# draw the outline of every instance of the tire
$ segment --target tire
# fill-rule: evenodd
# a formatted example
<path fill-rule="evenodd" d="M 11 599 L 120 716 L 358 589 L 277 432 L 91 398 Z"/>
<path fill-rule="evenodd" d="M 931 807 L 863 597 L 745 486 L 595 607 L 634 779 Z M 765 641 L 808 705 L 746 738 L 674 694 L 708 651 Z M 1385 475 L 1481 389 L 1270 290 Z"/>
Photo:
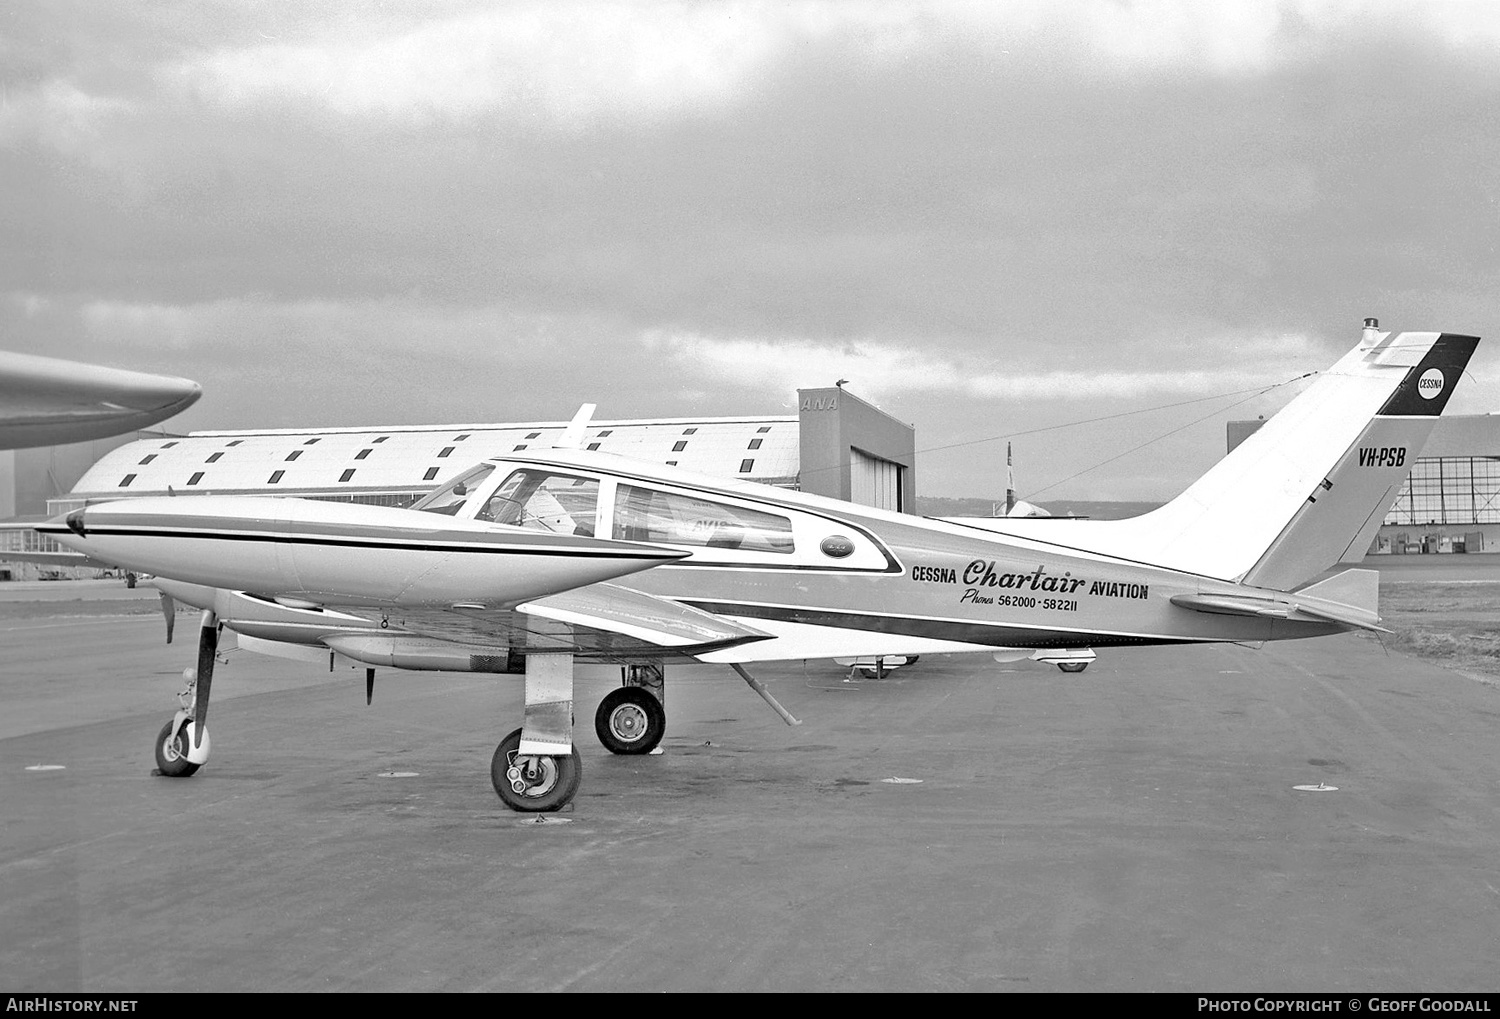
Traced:
<path fill-rule="evenodd" d="M 199 770 L 200 765 L 188 761 L 181 751 L 188 744 L 187 728 L 194 723 L 191 718 L 183 721 L 182 725 L 174 731 L 173 722 L 169 721 L 160 732 L 156 740 L 155 757 L 158 771 L 161 775 L 174 778 L 191 776 Z"/>
<path fill-rule="evenodd" d="M 598 707 L 595 718 L 596 735 L 607 750 L 616 755 L 645 755 L 657 747 L 664 736 L 666 721 L 664 708 L 659 700 L 646 689 L 639 687 L 620 687 L 607 694 Z"/>
<path fill-rule="evenodd" d="M 1058 662 L 1058 667 L 1062 672 L 1067 673 L 1074 674 L 1083 672 L 1088 666 L 1089 662 Z"/>
<path fill-rule="evenodd" d="M 581 782 L 581 758 L 575 745 L 570 755 L 560 757 L 544 756 L 536 758 L 539 769 L 536 779 L 521 779 L 527 785 L 519 794 L 512 786 L 507 773 L 518 756 L 522 730 L 518 728 L 505 737 L 496 748 L 491 765 L 492 784 L 500 798 L 513 810 L 530 813 L 557 811 L 572 800 Z"/>

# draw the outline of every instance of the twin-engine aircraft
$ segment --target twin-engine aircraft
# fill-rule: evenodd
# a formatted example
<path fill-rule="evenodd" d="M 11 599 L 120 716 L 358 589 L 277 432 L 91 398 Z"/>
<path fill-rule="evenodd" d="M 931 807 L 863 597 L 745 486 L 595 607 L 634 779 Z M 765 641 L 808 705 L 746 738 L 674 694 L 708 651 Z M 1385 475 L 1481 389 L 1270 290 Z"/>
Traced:
<path fill-rule="evenodd" d="M 1174 501 L 1152 513 L 1126 521 L 943 520 L 923 519 L 576 449 L 533 451 L 485 460 L 406 510 L 272 498 L 203 496 L 130 500 L 88 506 L 37 528 L 95 559 L 154 574 L 163 592 L 204 610 L 193 696 L 157 736 L 157 762 L 164 775 L 191 775 L 208 757 L 207 711 L 219 629 L 228 626 L 246 649 L 326 662 L 331 655 L 375 667 L 523 675 L 523 725 L 499 742 L 490 776 L 502 801 L 518 811 L 554 811 L 571 801 L 579 786 L 582 765 L 572 735 L 574 662 L 620 663 L 626 679 L 598 708 L 595 731 L 614 754 L 648 753 L 664 735 L 663 666 L 668 661 L 724 662 L 794 723 L 743 665 L 768 660 L 981 652 L 1006 660 L 1029 655 L 1078 664 L 1102 647 L 1281 640 L 1378 627 L 1376 572 L 1352 568 L 1317 581 L 1332 566 L 1361 559 L 1477 345 L 1476 337 L 1433 333 L 1381 333 L 1369 323 L 1358 346 Z"/>

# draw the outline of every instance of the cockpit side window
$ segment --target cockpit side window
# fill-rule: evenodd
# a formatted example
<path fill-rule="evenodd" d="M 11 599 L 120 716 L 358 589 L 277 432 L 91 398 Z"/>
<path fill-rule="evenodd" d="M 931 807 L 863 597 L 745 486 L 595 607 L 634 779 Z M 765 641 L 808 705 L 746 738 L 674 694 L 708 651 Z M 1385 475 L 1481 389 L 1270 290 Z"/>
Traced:
<path fill-rule="evenodd" d="M 450 482 L 412 504 L 411 509 L 453 516 L 458 512 L 475 489 L 479 487 L 495 468 L 490 464 L 482 464 L 465 472 Z"/>
<path fill-rule="evenodd" d="M 598 501 L 599 481 L 528 468 L 515 471 L 502 482 L 476 515 L 474 519 L 566 534 L 593 535 Z"/>
<path fill-rule="evenodd" d="M 681 494 L 620 485 L 616 499 L 614 534 L 618 539 L 788 554 L 795 551 L 791 522 L 788 518 L 752 509 L 713 502 Z"/>

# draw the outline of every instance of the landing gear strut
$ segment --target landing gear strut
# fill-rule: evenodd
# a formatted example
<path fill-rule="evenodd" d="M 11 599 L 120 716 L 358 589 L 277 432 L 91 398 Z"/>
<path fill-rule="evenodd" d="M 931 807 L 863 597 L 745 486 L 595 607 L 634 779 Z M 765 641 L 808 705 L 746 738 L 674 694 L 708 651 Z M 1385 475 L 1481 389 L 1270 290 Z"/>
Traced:
<path fill-rule="evenodd" d="M 154 755 L 159 773 L 167 777 L 187 777 L 193 775 L 208 759 L 210 748 L 206 720 L 218 642 L 218 622 L 214 612 L 205 609 L 201 620 L 197 668 L 186 672 L 188 686 L 179 696 L 181 708 L 157 736 Z"/>
<path fill-rule="evenodd" d="M 525 657 L 525 701 L 523 727 L 510 733 L 499 743 L 491 762 L 491 781 L 497 793 L 510 809 L 525 812 L 556 812 L 572 800 L 581 782 L 581 758 L 572 741 L 573 713 L 573 655 L 569 653 L 531 653 Z"/>

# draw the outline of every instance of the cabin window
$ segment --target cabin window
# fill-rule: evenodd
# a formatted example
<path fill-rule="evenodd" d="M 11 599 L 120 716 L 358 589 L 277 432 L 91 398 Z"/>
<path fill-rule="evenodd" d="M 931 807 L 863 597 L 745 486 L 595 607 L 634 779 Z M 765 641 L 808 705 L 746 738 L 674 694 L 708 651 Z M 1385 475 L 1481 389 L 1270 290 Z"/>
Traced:
<path fill-rule="evenodd" d="M 599 481 L 528 468 L 515 471 L 500 484 L 474 519 L 563 534 L 594 535 Z"/>
<path fill-rule="evenodd" d="M 347 482 L 351 480 L 355 473 L 355 468 L 348 468 L 343 471 L 339 479 L 339 483 Z"/>
<path fill-rule="evenodd" d="M 757 429 L 757 433 L 767 433 L 771 430 L 771 426 L 762 426 Z"/>
<path fill-rule="evenodd" d="M 455 436 L 454 442 L 467 440 L 470 436 L 471 433 L 465 433 Z"/>
<path fill-rule="evenodd" d="M 439 472 L 439 467 L 430 467 L 425 471 L 423 480 L 428 481 L 435 479 L 435 478 Z"/>
<path fill-rule="evenodd" d="M 594 443 L 589 443 L 585 448 L 590 451 L 595 451 L 599 449 L 600 443 L 598 442 L 592 442 Z"/>
<path fill-rule="evenodd" d="M 284 475 L 284 470 L 276 470 L 269 476 L 268 484 L 278 484 Z"/>
<path fill-rule="evenodd" d="M 529 440 L 532 439 L 538 438 L 540 434 L 539 432 L 532 432 L 526 434 L 525 438 Z"/>
<path fill-rule="evenodd" d="M 222 451 L 212 453 L 209 457 L 207 457 L 205 462 L 210 463 L 216 462 L 223 456 Z"/>
<path fill-rule="evenodd" d="M 792 525 L 788 518 L 767 512 L 723 504 L 691 496 L 621 485 L 616 496 L 614 533 L 619 539 L 788 554 L 794 552 Z"/>
<path fill-rule="evenodd" d="M 374 450 L 371 448 L 364 448 L 357 452 L 355 456 L 355 460 L 363 460 Z"/>
<path fill-rule="evenodd" d="M 437 455 L 437 458 L 445 458 L 451 455 L 455 447 L 451 446 L 446 446 L 441 449 Z"/>
<path fill-rule="evenodd" d="M 300 456 L 303 450 L 294 450 L 286 456 L 286 461 L 296 461 Z"/>
<path fill-rule="evenodd" d="M 697 429 L 696 427 L 690 427 L 685 429 L 682 433 L 684 435 L 692 435 L 696 433 Z"/>
<path fill-rule="evenodd" d="M 173 447 L 178 444 L 175 440 L 163 444 L 160 448 L 164 449 Z"/>
<path fill-rule="evenodd" d="M 127 487 L 131 484 L 136 477 L 136 474 L 131 473 L 124 476 L 118 486 L 122 488 Z"/>
<path fill-rule="evenodd" d="M 320 437 L 315 437 L 309 439 L 304 442 L 304 445 L 311 445 L 315 444 L 320 441 Z"/>
<path fill-rule="evenodd" d="M 372 444 L 377 444 L 384 443 L 390 437 L 386 435 L 382 435 L 372 440 Z"/>
<path fill-rule="evenodd" d="M 752 450 L 758 449 L 761 447 L 763 440 L 759 438 L 754 438 L 749 441 L 748 448 Z"/>
<path fill-rule="evenodd" d="M 672 451 L 677 452 L 683 451 L 686 447 L 687 443 L 685 440 L 680 440 L 675 442 Z"/>
<path fill-rule="evenodd" d="M 527 448 L 526 444 L 522 443 L 514 446 L 512 451 L 521 451 Z"/>
<path fill-rule="evenodd" d="M 480 486 L 494 469 L 492 464 L 482 464 L 467 471 L 440 488 L 415 502 L 410 508 L 417 510 L 455 516 L 475 489 Z M 425 480 L 430 480 L 436 475 L 438 467 L 429 468 Z"/>
<path fill-rule="evenodd" d="M 203 476 L 204 472 L 195 472 L 190 477 L 186 483 L 189 486 L 196 486 Z"/>
<path fill-rule="evenodd" d="M 612 433 L 612 429 L 607 429 L 601 431 L 597 433 L 596 438 L 601 438 L 610 436 Z"/>
<path fill-rule="evenodd" d="M 243 440 L 236 439 L 226 443 L 226 447 L 234 447 L 239 445 Z"/>
<path fill-rule="evenodd" d="M 743 474 L 752 472 L 754 463 L 754 459 L 742 459 L 739 469 L 739 473 Z"/>
<path fill-rule="evenodd" d="M 138 464 L 142 465 L 148 464 L 156 458 L 157 454 L 153 453 L 145 456 Z"/>

